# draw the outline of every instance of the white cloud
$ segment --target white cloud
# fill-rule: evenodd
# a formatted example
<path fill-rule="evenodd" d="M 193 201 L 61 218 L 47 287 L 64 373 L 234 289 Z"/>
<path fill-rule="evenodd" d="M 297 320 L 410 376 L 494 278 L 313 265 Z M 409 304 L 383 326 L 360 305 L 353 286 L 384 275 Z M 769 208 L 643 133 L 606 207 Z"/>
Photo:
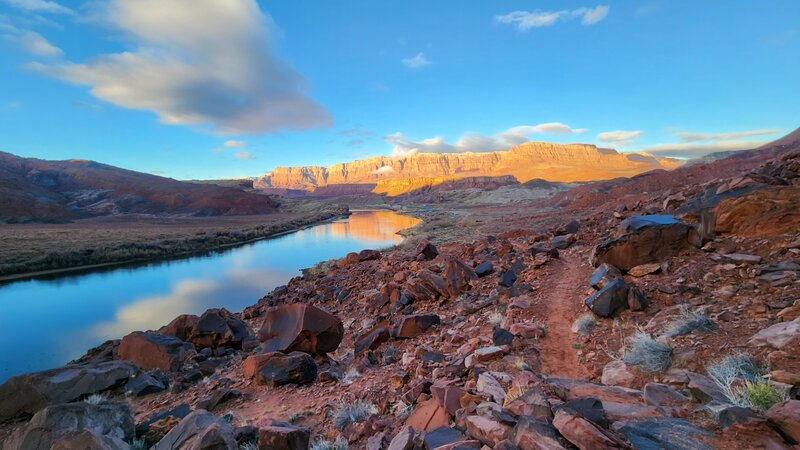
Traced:
<path fill-rule="evenodd" d="M 38 56 L 49 57 L 60 57 L 63 53 L 61 49 L 55 46 L 42 36 L 37 33 L 30 31 L 25 31 L 20 34 L 18 38 L 21 48 L 27 52 Z"/>
<path fill-rule="evenodd" d="M 228 140 L 223 143 L 223 147 L 230 148 L 243 148 L 246 146 L 246 142 L 239 140 Z"/>
<path fill-rule="evenodd" d="M 724 141 L 705 143 L 693 143 L 661 144 L 644 147 L 641 151 L 657 156 L 665 157 L 688 158 L 693 158 L 716 152 L 744 150 L 752 149 L 761 146 L 769 141 L 748 141 L 726 140 Z"/>
<path fill-rule="evenodd" d="M 390 166 L 383 166 L 373 171 L 373 174 L 381 175 L 384 174 L 388 174 L 394 172 L 394 169 Z"/>
<path fill-rule="evenodd" d="M 637 138 L 642 135 L 642 131 L 626 131 L 619 130 L 613 131 L 599 133 L 597 137 L 599 141 L 604 142 L 620 142 L 629 141 Z"/>
<path fill-rule="evenodd" d="M 593 8 L 581 8 L 569 10 L 551 11 L 516 11 L 503 15 L 497 15 L 494 19 L 496 23 L 509 24 L 514 26 L 521 31 L 525 31 L 534 28 L 549 26 L 553 25 L 559 21 L 573 20 L 580 18 L 583 25 L 589 26 L 598 23 L 607 17 L 610 7 L 606 5 L 599 5 Z"/>
<path fill-rule="evenodd" d="M 758 130 L 751 130 L 738 132 L 724 133 L 707 133 L 680 131 L 675 131 L 674 133 L 680 140 L 680 142 L 685 143 L 705 141 L 721 141 L 738 139 L 750 137 L 777 134 L 783 131 L 779 129 L 762 129 Z"/>
<path fill-rule="evenodd" d="M 427 59 L 421 51 L 418 54 L 412 57 L 402 59 L 402 63 L 407 67 L 413 69 L 417 69 L 425 67 L 433 63 Z"/>
<path fill-rule="evenodd" d="M 400 158 L 419 153 L 447 153 L 470 152 L 483 152 L 505 150 L 530 140 L 530 136 L 536 134 L 582 134 L 589 130 L 582 128 L 573 128 L 562 123 L 553 122 L 534 125 L 517 126 L 491 136 L 487 136 L 472 132 L 463 134 L 455 144 L 448 144 L 443 137 L 436 137 L 424 139 L 420 141 L 413 141 L 400 132 L 385 136 L 384 140 L 392 146 L 392 156 Z"/>
<path fill-rule="evenodd" d="M 72 10 L 55 2 L 46 0 L 4 0 L 2 1 L 17 8 L 25 10 L 30 12 L 43 13 L 68 14 L 73 14 Z"/>
<path fill-rule="evenodd" d="M 237 159 L 244 160 L 252 160 L 256 159 L 254 155 L 251 152 L 247 151 L 240 151 L 242 152 L 237 152 L 232 155 Z"/>
<path fill-rule="evenodd" d="M 130 51 L 100 55 L 85 63 L 70 63 L 50 65 L 34 64 L 32 68 L 72 83 L 90 86 L 92 95 L 121 107 L 155 112 L 162 123 L 176 125 L 207 125 L 220 134 L 246 134 L 305 129 L 329 125 L 332 121 L 327 111 L 308 96 L 309 84 L 302 76 L 275 55 L 273 45 L 277 31 L 269 15 L 261 11 L 255 0 L 226 1 L 162 0 L 111 0 L 95 7 L 105 24 L 130 39 Z"/>

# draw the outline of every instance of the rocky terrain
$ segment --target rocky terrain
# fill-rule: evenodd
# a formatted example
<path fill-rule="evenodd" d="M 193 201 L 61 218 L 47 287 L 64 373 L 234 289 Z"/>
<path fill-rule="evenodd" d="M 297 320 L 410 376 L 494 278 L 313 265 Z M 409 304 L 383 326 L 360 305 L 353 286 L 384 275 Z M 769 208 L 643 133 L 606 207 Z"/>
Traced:
<path fill-rule="evenodd" d="M 379 157 L 339 164 L 328 167 L 311 166 L 305 167 L 279 167 L 255 181 L 255 187 L 269 191 L 286 193 L 291 190 L 312 192 L 317 195 L 338 195 L 369 192 L 394 196 L 433 186 L 457 179 L 471 177 L 494 177 L 511 176 L 521 183 L 537 178 L 557 182 L 589 181 L 628 177 L 656 169 L 673 169 L 681 165 L 678 160 L 635 153 L 619 153 L 615 150 L 599 148 L 592 145 L 580 144 L 565 145 L 537 142 L 529 142 L 505 151 L 478 153 L 420 153 L 400 158 L 388 157 Z"/>
<path fill-rule="evenodd" d="M 163 449 L 522 449 L 792 449 L 800 442 L 800 137 L 800 131 L 770 146 L 713 163 L 579 187 L 542 201 L 475 209 L 456 238 L 413 231 L 406 245 L 382 251 L 365 250 L 315 268 L 272 291 L 239 314 L 220 309 L 174 318 L 159 330 L 141 331 L 107 342 L 65 367 L 11 378 L 0 387 L 0 436 L 4 449 L 144 448 Z"/>
<path fill-rule="evenodd" d="M 0 223 L 60 223 L 88 217 L 130 215 L 179 216 L 214 216 L 268 214 L 274 212 L 278 204 L 273 198 L 245 191 L 239 188 L 185 182 L 123 169 L 91 161 L 80 160 L 50 161 L 20 157 L 0 151 L 0 219 Z"/>

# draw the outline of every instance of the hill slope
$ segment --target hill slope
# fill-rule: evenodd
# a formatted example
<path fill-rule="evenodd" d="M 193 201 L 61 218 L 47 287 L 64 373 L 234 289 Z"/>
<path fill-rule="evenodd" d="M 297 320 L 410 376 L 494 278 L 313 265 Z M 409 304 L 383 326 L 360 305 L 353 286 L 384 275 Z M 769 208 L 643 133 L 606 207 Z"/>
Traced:
<path fill-rule="evenodd" d="M 397 195 L 430 185 L 460 178 L 482 176 L 512 176 L 523 183 L 535 178 L 551 181 L 588 181 L 627 177 L 657 169 L 672 169 L 681 165 L 679 160 L 632 153 L 624 154 L 612 149 L 601 149 L 592 145 L 576 144 L 565 145 L 539 142 L 531 142 L 503 151 L 480 153 L 420 153 L 401 158 L 379 157 L 328 166 L 279 167 L 258 179 L 254 186 L 264 189 L 294 189 L 310 191 L 332 185 L 373 185 L 373 192 Z"/>
<path fill-rule="evenodd" d="M 130 214 L 205 216 L 263 214 L 273 212 L 278 204 L 269 197 L 236 189 L 207 184 L 196 184 L 123 169 L 86 160 L 49 161 L 31 158 L 23 158 L 0 151 L 0 219 L 0 223 L 41 222 L 58 222 L 87 217 Z"/>

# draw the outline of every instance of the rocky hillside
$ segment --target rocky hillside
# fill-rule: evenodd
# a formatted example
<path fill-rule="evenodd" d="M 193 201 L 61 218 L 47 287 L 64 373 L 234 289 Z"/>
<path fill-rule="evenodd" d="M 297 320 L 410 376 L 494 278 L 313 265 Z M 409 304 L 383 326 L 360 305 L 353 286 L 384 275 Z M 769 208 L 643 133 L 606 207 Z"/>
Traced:
<path fill-rule="evenodd" d="M 647 191 L 608 190 L 604 202 L 579 208 L 530 209 L 528 219 L 481 224 L 492 231 L 474 240 L 446 242 L 436 246 L 424 240 L 388 251 L 365 250 L 306 272 L 237 314 L 214 308 L 199 316 L 182 315 L 156 331 L 140 331 L 102 345 L 69 366 L 10 378 L 0 389 L 0 439 L 6 448 L 90 448 L 217 449 L 347 449 L 392 450 L 473 448 L 478 449 L 792 449 L 800 442 L 800 203 L 800 146 L 750 169 L 691 184 L 673 183 Z"/>
<path fill-rule="evenodd" d="M 536 178 L 552 181 L 589 181 L 627 177 L 657 169 L 674 169 L 680 165 L 679 160 L 632 153 L 619 153 L 615 150 L 598 148 L 592 145 L 578 144 L 565 145 L 536 142 L 530 142 L 505 151 L 481 153 L 455 153 L 445 154 L 421 153 L 401 158 L 379 157 L 339 164 L 327 167 L 312 166 L 304 167 L 280 167 L 258 179 L 254 186 L 263 189 L 288 189 L 312 191 L 331 186 L 364 185 L 373 192 L 393 196 L 451 180 L 468 177 L 481 177 L 512 176 L 523 183 Z"/>
<path fill-rule="evenodd" d="M 271 198 L 239 189 L 222 187 L 210 184 L 195 184 L 128 170 L 85 160 L 51 161 L 29 158 L 23 158 L 0 151 L 0 223 L 51 222 L 61 222 L 80 218 L 127 214 L 204 216 L 264 214 L 273 212 L 277 205 Z"/>

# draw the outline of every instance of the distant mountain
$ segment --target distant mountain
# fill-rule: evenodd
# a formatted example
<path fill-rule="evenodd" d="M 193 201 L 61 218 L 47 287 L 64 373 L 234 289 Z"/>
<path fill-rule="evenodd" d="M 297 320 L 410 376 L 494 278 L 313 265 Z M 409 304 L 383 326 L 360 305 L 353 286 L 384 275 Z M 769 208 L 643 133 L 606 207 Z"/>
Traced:
<path fill-rule="evenodd" d="M 61 222 L 80 218 L 129 214 L 206 216 L 264 214 L 274 212 L 277 206 L 276 202 L 267 196 L 238 189 L 210 184 L 196 184 L 123 169 L 91 161 L 81 160 L 51 161 L 20 157 L 0 151 L 0 223 L 49 222 Z"/>
<path fill-rule="evenodd" d="M 658 158 L 644 153 L 623 153 L 586 144 L 572 144 L 566 145 L 536 142 L 531 142 L 503 151 L 479 153 L 420 153 L 400 158 L 379 157 L 328 166 L 279 167 L 256 180 L 254 187 L 267 190 L 292 190 L 317 191 L 321 194 L 329 192 L 333 186 L 336 191 L 345 191 L 347 186 L 359 185 L 359 190 L 381 194 L 396 195 L 462 178 L 512 176 L 522 183 L 535 179 L 557 182 L 589 181 L 628 177 L 656 169 L 672 169 L 681 165 L 681 161 L 668 158 Z"/>

